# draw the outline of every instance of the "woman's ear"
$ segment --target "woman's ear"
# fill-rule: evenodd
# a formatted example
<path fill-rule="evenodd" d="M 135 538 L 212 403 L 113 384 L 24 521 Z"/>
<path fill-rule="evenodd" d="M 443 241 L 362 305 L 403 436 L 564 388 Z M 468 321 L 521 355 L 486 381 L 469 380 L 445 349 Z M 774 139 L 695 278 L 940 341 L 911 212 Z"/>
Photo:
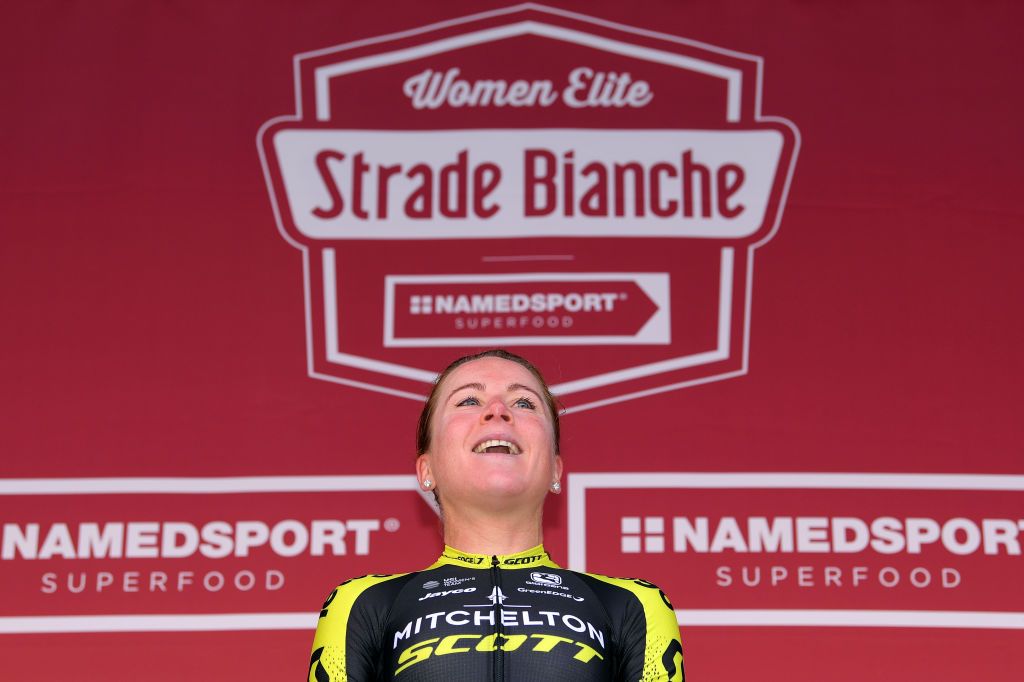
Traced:
<path fill-rule="evenodd" d="M 429 454 L 418 455 L 416 462 L 416 473 L 420 486 L 424 486 L 425 481 L 430 481 L 431 483 L 426 487 L 430 488 L 436 483 L 431 474 Z"/>
<path fill-rule="evenodd" d="M 431 471 L 429 454 L 424 454 L 417 457 L 416 464 L 416 474 L 418 481 L 418 491 L 420 495 L 435 513 L 441 516 L 440 502 L 437 490 L 437 481 L 434 479 Z"/>

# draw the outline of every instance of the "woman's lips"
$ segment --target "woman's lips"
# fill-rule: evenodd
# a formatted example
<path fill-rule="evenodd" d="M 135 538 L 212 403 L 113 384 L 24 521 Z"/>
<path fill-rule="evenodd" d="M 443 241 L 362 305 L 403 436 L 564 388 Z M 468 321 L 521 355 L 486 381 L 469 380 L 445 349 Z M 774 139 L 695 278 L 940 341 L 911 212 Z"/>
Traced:
<path fill-rule="evenodd" d="M 494 453 L 518 455 L 521 451 L 518 445 L 512 441 L 501 439 L 488 439 L 482 441 L 473 448 L 473 452 L 479 454 L 490 453 Z"/>

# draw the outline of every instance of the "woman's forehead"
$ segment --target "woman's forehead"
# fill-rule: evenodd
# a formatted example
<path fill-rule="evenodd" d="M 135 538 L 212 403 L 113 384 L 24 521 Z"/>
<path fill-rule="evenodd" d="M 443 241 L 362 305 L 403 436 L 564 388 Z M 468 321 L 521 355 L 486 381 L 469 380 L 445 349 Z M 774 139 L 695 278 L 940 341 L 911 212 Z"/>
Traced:
<path fill-rule="evenodd" d="M 450 391 L 460 386 L 471 384 L 479 384 L 490 390 L 502 390 L 511 385 L 516 384 L 530 388 L 539 393 L 542 389 L 538 380 L 528 369 L 516 362 L 496 357 L 485 357 L 470 361 L 456 368 L 445 379 L 441 388 L 446 391 Z"/>

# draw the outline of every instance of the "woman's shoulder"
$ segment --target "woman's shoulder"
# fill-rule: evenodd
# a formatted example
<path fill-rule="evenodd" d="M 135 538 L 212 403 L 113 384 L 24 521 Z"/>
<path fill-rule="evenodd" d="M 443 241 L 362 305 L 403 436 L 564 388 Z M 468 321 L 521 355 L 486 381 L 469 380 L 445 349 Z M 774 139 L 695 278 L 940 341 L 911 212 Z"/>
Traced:
<path fill-rule="evenodd" d="M 387 611 L 410 576 L 415 575 L 410 573 L 396 574 L 368 574 L 344 580 L 329 593 L 322 604 L 318 620 L 318 633 L 322 631 L 329 632 L 337 628 L 345 628 L 349 623 L 376 620 L 374 614 Z"/>
<path fill-rule="evenodd" d="M 368 574 L 345 580 L 332 590 L 321 607 L 314 638 L 310 668 L 316 670 L 316 679 L 368 679 L 372 654 L 380 644 L 383 631 L 383 615 L 387 612 L 401 588 L 413 574 Z"/>
<path fill-rule="evenodd" d="M 600 595 L 602 599 L 635 602 L 646 610 L 659 610 L 665 607 L 674 613 L 672 605 L 665 593 L 654 583 L 639 577 L 619 577 L 609 576 L 597 573 L 587 573 L 572 571 L 591 586 L 593 590 Z"/>
<path fill-rule="evenodd" d="M 655 584 L 642 578 L 636 577 L 631 577 L 611 576 L 598 573 L 575 571 L 569 571 L 590 582 L 597 582 L 609 585 L 632 592 L 651 589 L 659 590 Z"/>
<path fill-rule="evenodd" d="M 362 595 L 372 588 L 383 586 L 385 591 L 399 590 L 415 573 L 397 573 L 393 574 L 367 574 L 347 579 L 336 586 L 327 597 L 323 606 L 324 611 L 334 603 L 346 602 L 349 607 Z"/>
<path fill-rule="evenodd" d="M 578 573 L 582 578 L 588 582 L 609 610 L 609 615 L 622 624 L 621 638 L 627 647 L 632 643 L 634 656 L 628 664 L 635 673 L 630 679 L 672 680 L 682 679 L 683 660 L 677 614 L 669 599 L 657 585 L 645 579 L 633 577 L 614 577 L 590 573 Z"/>
<path fill-rule="evenodd" d="M 405 582 L 403 579 L 415 575 L 415 571 L 405 573 L 381 574 L 366 574 L 359 576 L 349 578 L 338 584 L 336 590 L 349 592 L 356 591 L 361 591 L 376 585 L 392 581 Z"/>

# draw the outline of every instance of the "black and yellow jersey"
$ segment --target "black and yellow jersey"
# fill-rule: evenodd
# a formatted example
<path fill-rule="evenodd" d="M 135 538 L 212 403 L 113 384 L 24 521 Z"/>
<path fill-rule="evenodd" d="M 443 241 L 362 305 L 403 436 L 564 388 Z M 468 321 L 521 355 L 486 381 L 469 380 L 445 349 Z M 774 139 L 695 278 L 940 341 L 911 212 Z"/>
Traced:
<path fill-rule="evenodd" d="M 308 672 L 308 682 L 337 682 L 399 679 L 407 682 L 520 681 L 684 681 L 682 652 L 675 612 L 666 596 L 655 585 L 639 579 L 606 577 L 566 570 L 553 563 L 541 545 L 516 555 L 500 556 L 465 554 L 447 546 L 433 566 L 419 572 L 391 575 L 369 575 L 345 581 L 329 595 L 321 610 Z"/>

